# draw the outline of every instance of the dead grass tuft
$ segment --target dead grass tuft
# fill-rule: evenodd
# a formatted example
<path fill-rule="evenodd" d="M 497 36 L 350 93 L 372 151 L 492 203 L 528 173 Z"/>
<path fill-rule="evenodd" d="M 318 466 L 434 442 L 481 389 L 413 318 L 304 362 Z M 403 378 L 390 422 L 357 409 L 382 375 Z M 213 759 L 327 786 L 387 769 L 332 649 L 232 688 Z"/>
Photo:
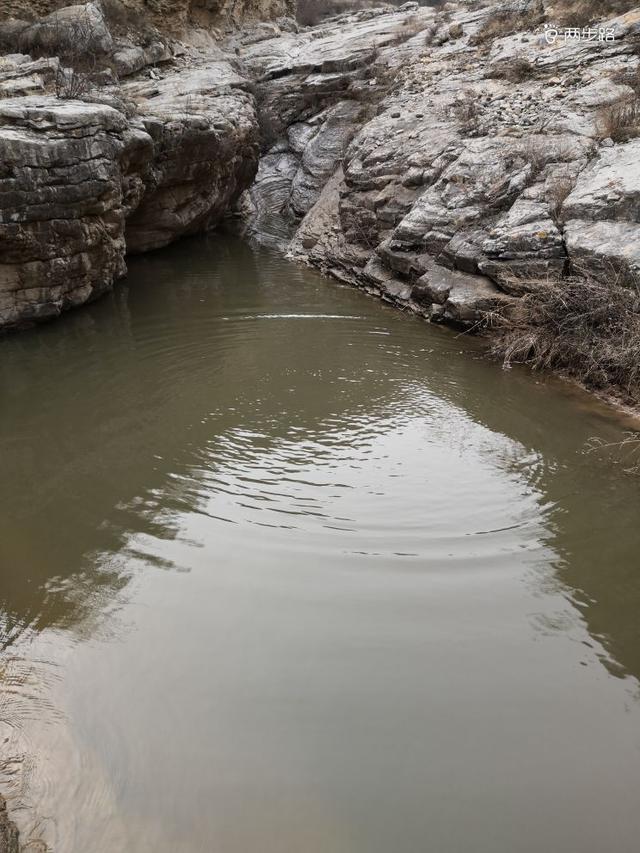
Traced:
<path fill-rule="evenodd" d="M 462 128 L 467 132 L 474 130 L 477 126 L 482 110 L 477 94 L 472 89 L 465 89 L 450 106 L 449 110 L 454 119 L 461 124 Z"/>
<path fill-rule="evenodd" d="M 554 179 L 547 191 L 546 196 L 549 207 L 550 214 L 553 220 L 558 226 L 562 224 L 562 208 L 565 201 L 573 189 L 574 181 L 568 177 L 562 177 Z"/>
<path fill-rule="evenodd" d="M 552 22 L 554 26 L 563 27 L 584 27 L 607 19 L 630 10 L 638 5 L 637 0 L 563 0 L 554 4 L 552 16 Z"/>
<path fill-rule="evenodd" d="M 598 135 L 601 139 L 609 138 L 618 143 L 640 136 L 640 98 L 635 98 L 623 101 L 601 108 L 598 112 L 596 118 L 596 128 Z"/>
<path fill-rule="evenodd" d="M 561 372 L 578 380 L 586 386 L 597 390 L 616 391 L 628 402 L 640 402 L 640 292 L 637 287 L 624 286 L 612 270 L 611 280 L 605 283 L 587 275 L 578 275 L 559 281 L 541 281 L 506 313 L 491 316 L 491 324 L 496 331 L 492 347 L 493 354 L 507 364 L 522 363 L 537 369 L 550 369 Z"/>
<path fill-rule="evenodd" d="M 510 82 L 522 82 L 535 78 L 535 67 L 532 62 L 525 57 L 521 56 L 515 56 L 514 58 L 499 65 L 493 71 L 492 76 L 499 79 L 504 79 Z"/>
<path fill-rule="evenodd" d="M 511 10 L 492 11 L 487 19 L 471 42 L 478 45 L 485 44 L 512 34 L 516 32 L 533 29 L 544 20 L 544 10 L 542 4 L 532 2 L 525 10 L 518 12 Z"/>
<path fill-rule="evenodd" d="M 636 95 L 640 96 L 640 63 L 635 69 L 628 71 L 621 71 L 613 75 L 614 82 L 630 86 L 634 91 Z"/>

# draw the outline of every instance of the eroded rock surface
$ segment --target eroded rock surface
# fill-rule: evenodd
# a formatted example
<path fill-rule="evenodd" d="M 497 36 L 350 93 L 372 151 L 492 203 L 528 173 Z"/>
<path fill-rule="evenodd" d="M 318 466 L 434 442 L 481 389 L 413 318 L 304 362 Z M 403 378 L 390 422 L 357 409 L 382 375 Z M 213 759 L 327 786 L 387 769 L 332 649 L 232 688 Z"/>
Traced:
<path fill-rule="evenodd" d="M 225 58 L 208 56 L 206 62 L 196 56 L 190 65 L 161 78 L 157 73 L 125 84 L 94 87 L 79 99 L 59 99 L 49 90 L 60 64 L 56 58 L 35 60 L 22 54 L 7 58 L 0 72 L 0 85 L 9 96 L 0 100 L 0 327 L 21 326 L 49 318 L 101 295 L 126 273 L 125 254 L 159 248 L 184 235 L 214 227 L 253 180 L 259 161 L 259 127 L 249 81 Z"/>
<path fill-rule="evenodd" d="M 470 11 L 464 4 L 449 3 L 440 11 L 408 5 L 400 10 L 357 13 L 298 34 L 288 34 L 247 48 L 243 56 L 258 81 L 261 105 L 273 133 L 260 166 L 261 181 L 250 190 L 252 204 L 242 205 L 255 232 L 268 219 L 270 176 L 279 173 L 276 216 L 290 216 L 291 254 L 335 276 L 431 318 L 474 325 L 490 304 L 504 303 L 586 266 L 596 274 L 634 281 L 640 256 L 640 218 L 638 187 L 639 139 L 611 141 L 607 134 L 618 110 L 638 111 L 640 8 L 599 24 L 616 38 L 548 44 L 544 31 L 547 9 L 537 0 L 512 2 L 513 22 L 486 38 L 496 7 L 490 3 Z M 333 177 L 320 188 L 332 160 L 330 147 L 323 149 L 325 164 L 306 209 L 297 200 L 298 171 L 312 156 L 319 129 L 333 109 L 351 102 L 363 107 L 342 157 L 335 156 Z M 449 271 L 454 275 L 449 290 L 442 285 Z M 251 220 L 250 210 L 260 210 L 259 220 Z"/>
<path fill-rule="evenodd" d="M 438 9 L 408 4 L 353 13 L 304 29 L 280 15 L 293 7 L 283 0 L 214 0 L 200 19 L 195 4 L 178 4 L 192 28 L 190 44 L 159 37 L 157 28 L 142 41 L 112 25 L 113 11 L 91 3 L 111 31 L 98 37 L 112 61 L 99 82 L 78 101 L 56 101 L 51 89 L 70 82 L 64 57 L 36 58 L 15 50 L 0 62 L 0 144 L 7 153 L 1 208 L 6 250 L 1 257 L 0 322 L 6 325 L 46 317 L 99 294 L 125 271 L 124 254 L 158 248 L 181 236 L 212 227 L 235 206 L 246 231 L 335 276 L 430 318 L 475 326 L 485 312 L 586 267 L 597 276 L 635 283 L 640 265 L 640 8 L 598 23 L 607 39 L 548 42 L 543 24 L 553 23 L 551 7 L 540 0 L 510 0 L 508 21 L 495 28 L 495 4 L 448 3 Z M 90 163 L 103 191 L 84 200 L 78 182 Z M 53 172 L 30 163 L 46 161 L 48 149 L 58 152 Z M 21 35 L 46 24 L 42 21 L 19 27 Z M 81 124 L 73 129 L 67 120 L 72 113 Z M 220 31 L 210 28 L 214 16 L 222 22 Z M 243 20 L 243 29 L 230 28 L 230 22 Z"/>
<path fill-rule="evenodd" d="M 0 198 L 2 206 L 0 214 L 0 325 L 8 326 L 49 317 L 101 294 L 125 273 L 124 215 L 122 175 L 133 141 L 124 116 L 109 106 L 66 102 L 32 96 L 16 100 L 0 100 Z"/>
<path fill-rule="evenodd" d="M 280 16 L 293 14 L 294 8 L 294 0 L 205 0 L 123 0 L 105 0 L 104 4 L 108 10 L 114 10 L 118 13 L 125 13 L 139 21 L 151 21 L 160 25 L 163 29 L 177 32 L 192 23 L 200 23 L 208 25 L 239 25 L 246 21 L 270 20 Z M 7 19 L 31 21 L 35 18 L 40 18 L 57 13 L 64 4 L 56 0 L 4 0 L 0 9 L 0 21 Z"/>

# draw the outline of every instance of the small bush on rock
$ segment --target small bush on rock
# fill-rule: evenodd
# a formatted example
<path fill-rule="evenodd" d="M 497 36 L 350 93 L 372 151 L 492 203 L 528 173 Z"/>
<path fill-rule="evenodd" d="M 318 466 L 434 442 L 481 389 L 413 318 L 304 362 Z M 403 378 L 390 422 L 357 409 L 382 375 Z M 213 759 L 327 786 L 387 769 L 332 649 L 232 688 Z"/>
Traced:
<path fill-rule="evenodd" d="M 638 5 L 637 0 L 561 0 L 554 4 L 552 12 L 549 18 L 555 26 L 566 27 L 583 27 L 610 18 L 634 8 Z"/>
<path fill-rule="evenodd" d="M 601 108 L 598 113 L 596 120 L 596 128 L 600 139 L 610 138 L 615 142 L 625 142 L 640 135 L 640 98 L 635 98 Z"/>
<path fill-rule="evenodd" d="M 520 363 L 529 365 L 535 369 L 552 369 L 563 373 L 596 390 L 617 390 L 627 402 L 640 402 L 640 294 L 637 286 L 624 286 L 620 275 L 612 269 L 610 280 L 605 282 L 586 274 L 557 281 L 541 281 L 512 308 L 501 315 L 492 315 L 490 321 L 497 333 L 493 339 L 492 352 L 507 364 Z"/>
<path fill-rule="evenodd" d="M 542 3 L 530 2 L 524 10 L 518 12 L 512 9 L 504 9 L 497 11 L 490 10 L 490 14 L 478 32 L 472 40 L 477 45 L 489 43 L 499 38 L 503 38 L 516 32 L 533 29 L 544 20 L 544 11 Z"/>

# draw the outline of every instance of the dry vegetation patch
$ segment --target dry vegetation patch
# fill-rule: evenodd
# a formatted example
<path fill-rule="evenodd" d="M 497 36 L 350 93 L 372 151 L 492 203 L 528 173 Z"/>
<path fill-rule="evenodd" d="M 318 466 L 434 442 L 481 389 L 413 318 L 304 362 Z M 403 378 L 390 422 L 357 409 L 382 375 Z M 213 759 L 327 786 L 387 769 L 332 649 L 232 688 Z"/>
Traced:
<path fill-rule="evenodd" d="M 555 3 L 548 18 L 555 26 L 566 27 L 583 27 L 610 18 L 628 11 L 638 6 L 638 0 L 563 0 Z"/>
<path fill-rule="evenodd" d="M 625 142 L 640 135 L 640 98 L 634 98 L 603 107 L 598 112 L 596 118 L 596 127 L 598 135 L 601 139 L 609 138 L 618 143 Z"/>
<path fill-rule="evenodd" d="M 578 380 L 586 386 L 598 390 L 619 392 L 626 401 L 636 403 L 640 402 L 640 293 L 637 286 L 624 286 L 612 270 L 610 282 L 603 282 L 585 274 L 557 281 L 541 281 L 507 312 L 490 316 L 489 321 L 496 332 L 492 345 L 492 352 L 507 364 L 520 363 L 529 365 L 535 369 L 549 369 L 559 371 Z"/>
<path fill-rule="evenodd" d="M 495 11 L 491 10 L 486 20 L 472 40 L 474 44 L 479 45 L 491 42 L 499 38 L 503 38 L 516 32 L 533 29 L 543 22 L 545 16 L 542 3 L 531 3 L 525 10 L 518 12 L 506 9 Z"/>

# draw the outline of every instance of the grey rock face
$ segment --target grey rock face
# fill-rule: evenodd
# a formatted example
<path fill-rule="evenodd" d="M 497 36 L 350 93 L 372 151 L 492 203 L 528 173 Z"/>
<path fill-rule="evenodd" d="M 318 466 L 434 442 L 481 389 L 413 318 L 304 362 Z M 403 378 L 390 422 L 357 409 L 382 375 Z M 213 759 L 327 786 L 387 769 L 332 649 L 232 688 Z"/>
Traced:
<path fill-rule="evenodd" d="M 292 182 L 290 205 L 295 214 L 302 215 L 307 212 L 317 200 L 323 187 L 334 172 L 338 162 L 340 162 L 349 143 L 359 127 L 362 105 L 354 101 L 342 101 L 311 123 L 312 134 L 303 149 L 299 168 Z"/>
<path fill-rule="evenodd" d="M 565 217 L 571 219 L 629 221 L 640 222 L 640 139 L 635 139 L 627 143 L 601 149 L 597 157 L 579 177 L 575 187 L 564 203 L 562 210 Z"/>
<path fill-rule="evenodd" d="M 243 190 L 251 184 L 258 166 L 259 132 L 253 98 L 240 87 L 245 81 L 224 61 L 154 82 L 150 87 L 133 84 L 124 88 L 125 94 L 136 96 L 141 108 L 140 124 L 153 141 L 153 156 L 144 178 L 145 189 L 138 205 L 128 218 L 126 225 L 126 243 L 129 252 L 143 252 L 166 245 L 181 236 L 208 229 L 217 224 Z"/>
<path fill-rule="evenodd" d="M 83 54 L 109 54 L 113 47 L 113 39 L 101 9 L 97 4 L 90 2 L 84 5 L 76 5 L 63 7 L 31 25 L 20 34 L 20 48 L 26 52 L 42 52 L 48 55 L 57 55 L 71 50 Z"/>
<path fill-rule="evenodd" d="M 251 184 L 258 166 L 259 132 L 254 100 L 247 80 L 226 60 L 197 61 L 180 73 L 134 81 L 120 87 L 95 88 L 80 100 L 63 100 L 46 93 L 59 67 L 58 59 L 33 60 L 18 54 L 0 65 L 0 91 L 24 96 L 0 98 L 0 327 L 19 327 L 50 318 L 101 295 L 126 273 L 125 254 L 159 248 L 182 236 L 215 226 L 244 189 Z M 76 7 L 70 7 L 69 16 L 76 15 Z"/>
<path fill-rule="evenodd" d="M 120 40 L 116 45 L 111 57 L 111 61 L 117 73 L 121 78 L 132 75 L 146 67 L 171 60 L 172 54 L 166 45 L 159 41 L 144 46 L 134 44 L 126 40 Z"/>
<path fill-rule="evenodd" d="M 637 286 L 640 281 L 640 224 L 635 222 L 613 222 L 609 221 L 593 222 L 582 220 L 570 220 L 565 226 L 565 237 L 567 250 L 577 271 L 587 271 L 592 275 L 606 283 L 614 281 Z"/>
<path fill-rule="evenodd" d="M 335 276 L 434 319 L 472 325 L 486 312 L 581 267 L 609 280 L 636 281 L 640 251 L 640 138 L 622 144 L 601 138 L 607 110 L 632 101 L 640 31 L 640 8 L 601 25 L 615 30 L 616 42 L 548 45 L 543 33 L 543 5 L 521 2 L 513 15 L 526 21 L 523 31 L 500 35 L 487 44 L 477 37 L 494 12 L 490 7 L 475 10 L 451 5 L 446 19 L 427 9 L 349 15 L 304 34 L 262 42 L 249 51 L 248 62 L 260 79 L 263 103 L 279 109 L 278 140 L 303 163 L 314 155 L 314 126 L 333 106 L 350 98 L 369 104 L 367 118 L 349 144 L 331 179 L 319 193 L 324 173 L 305 202 L 289 204 L 293 214 L 306 214 L 291 244 L 291 253 Z M 315 115 L 309 106 L 311 87 L 323 94 Z"/>
<path fill-rule="evenodd" d="M 31 97 L 0 102 L 0 227 L 0 326 L 10 326 L 51 317 L 101 294 L 125 273 L 123 227 L 122 159 L 126 156 L 128 144 L 126 121 L 121 114 L 109 107 Z"/>

